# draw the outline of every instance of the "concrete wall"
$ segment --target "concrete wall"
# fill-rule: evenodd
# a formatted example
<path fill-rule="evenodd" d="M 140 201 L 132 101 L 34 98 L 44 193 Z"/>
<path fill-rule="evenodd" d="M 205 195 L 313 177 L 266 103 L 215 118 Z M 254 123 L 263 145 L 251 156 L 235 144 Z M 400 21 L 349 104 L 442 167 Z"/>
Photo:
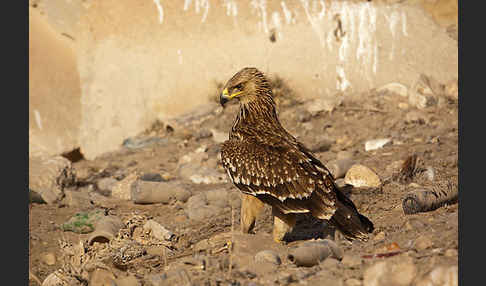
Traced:
<path fill-rule="evenodd" d="M 192 110 L 205 103 L 217 92 L 216 83 L 223 83 L 244 66 L 254 66 L 271 75 L 278 74 L 303 98 L 312 98 L 335 95 L 339 91 L 346 93 L 359 92 L 391 82 L 397 82 L 411 86 L 421 72 L 443 82 L 458 78 L 458 58 L 457 41 L 448 36 L 443 23 L 439 23 L 434 14 L 428 13 L 420 5 L 390 4 L 361 1 L 276 1 L 269 0 L 237 1 L 232 0 L 220 1 L 191 0 L 179 1 L 104 0 L 83 2 L 68 1 L 80 9 L 68 9 L 71 20 L 64 23 L 52 15 L 47 17 L 53 26 L 73 34 L 73 49 L 76 54 L 81 89 L 79 134 L 78 141 L 85 158 L 91 159 L 105 152 L 118 148 L 124 138 L 137 134 L 157 118 L 163 120 Z M 56 14 L 54 8 L 49 8 L 56 1 L 45 3 L 46 14 Z M 71 26 L 72 19 L 80 20 Z"/>
<path fill-rule="evenodd" d="M 79 147 L 79 131 L 81 124 L 81 91 L 78 70 L 77 72 L 76 55 L 67 39 L 49 25 L 36 10 L 29 9 L 29 156 L 53 155 L 62 153 Z"/>

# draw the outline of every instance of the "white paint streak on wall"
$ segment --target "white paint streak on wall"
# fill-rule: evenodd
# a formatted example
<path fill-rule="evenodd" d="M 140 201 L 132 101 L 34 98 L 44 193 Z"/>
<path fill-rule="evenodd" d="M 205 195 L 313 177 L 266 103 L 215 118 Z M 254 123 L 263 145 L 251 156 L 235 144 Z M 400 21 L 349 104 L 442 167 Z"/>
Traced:
<path fill-rule="evenodd" d="M 193 0 L 185 0 L 184 3 L 184 5 L 183 10 L 186 11 L 188 10 L 192 1 Z"/>
<path fill-rule="evenodd" d="M 346 2 L 343 2 L 339 13 L 339 18 L 341 22 L 342 29 L 346 34 L 342 36 L 341 41 L 341 45 L 339 49 L 339 57 L 340 61 L 344 62 L 348 56 L 349 52 L 350 37 L 349 33 L 349 29 L 347 29 L 348 17 L 347 17 L 349 13 L 353 13 L 350 11 L 353 9 L 349 9 L 345 3 Z M 337 27 L 337 22 L 336 25 Z"/>
<path fill-rule="evenodd" d="M 280 14 L 276 11 L 275 10 L 272 14 L 272 25 L 276 32 L 277 36 L 277 38 L 281 39 L 282 37 L 281 19 Z"/>
<path fill-rule="evenodd" d="M 344 91 L 350 86 L 350 82 L 347 79 L 345 74 L 344 69 L 342 66 L 338 66 L 336 69 L 339 79 L 336 84 L 336 88 L 339 90 Z"/>
<path fill-rule="evenodd" d="M 373 72 L 375 75 L 377 71 L 378 59 L 378 46 L 376 41 L 375 40 L 374 49 L 374 55 L 373 68 L 372 66 L 373 70 Z"/>
<path fill-rule="evenodd" d="M 266 0 L 252 0 L 250 3 L 253 9 L 255 9 L 259 12 L 257 12 L 261 18 L 261 21 L 259 21 L 259 25 L 262 30 L 266 33 L 269 33 L 269 28 L 267 22 L 267 21 Z"/>
<path fill-rule="evenodd" d="M 292 17 L 292 13 L 287 7 L 284 1 L 283 2 L 282 0 L 281 5 L 285 18 L 286 24 L 295 23 L 295 19 Z"/>
<path fill-rule="evenodd" d="M 236 17 L 238 13 L 237 4 L 234 0 L 224 0 L 223 5 L 226 9 L 226 13 L 228 16 L 232 16 Z"/>
<path fill-rule="evenodd" d="M 177 51 L 179 64 L 183 64 L 183 61 L 182 52 L 179 48 Z"/>
<path fill-rule="evenodd" d="M 160 0 L 154 0 L 154 2 L 158 10 L 159 16 L 159 20 L 160 24 L 162 24 L 164 16 L 163 8 L 161 4 L 160 5 Z"/>
<path fill-rule="evenodd" d="M 39 129 L 41 130 L 43 129 L 42 124 L 42 122 L 40 114 L 38 110 L 34 110 L 33 113 L 34 111 L 34 115 L 36 122 L 36 123 Z"/>
<path fill-rule="evenodd" d="M 384 15 L 389 24 L 389 28 L 392 35 L 392 46 L 391 51 L 389 57 L 390 60 L 394 60 L 393 59 L 395 52 L 395 38 L 397 33 L 396 32 L 396 27 L 399 21 L 400 17 L 399 13 L 397 11 L 393 11 L 389 16 L 385 14 L 386 15 Z"/>
<path fill-rule="evenodd" d="M 209 10 L 210 7 L 209 0 L 196 0 L 195 3 L 195 9 L 197 14 L 199 14 L 200 11 L 204 11 L 203 14 L 201 21 L 203 23 L 204 23 L 207 17 Z"/>
<path fill-rule="evenodd" d="M 319 41 L 322 47 L 324 47 L 325 46 L 324 35 L 320 24 L 322 19 L 326 13 L 325 12 L 325 4 L 322 0 L 320 1 L 321 7 L 321 11 L 315 16 L 314 17 L 309 9 L 309 1 L 307 0 L 300 0 L 301 3 L 308 20 L 315 33 L 317 34 Z M 313 10 L 317 9 L 315 5 Z"/>
<path fill-rule="evenodd" d="M 358 42 L 358 46 L 356 50 L 356 57 L 358 61 L 361 61 L 361 65 L 366 68 L 371 67 L 373 72 L 376 73 L 377 65 L 377 58 L 378 46 L 376 40 L 376 9 L 368 3 L 364 3 L 356 13 L 356 17 L 359 21 L 357 32 Z M 371 82 L 371 77 L 369 72 L 365 71 L 367 77 Z"/>
<path fill-rule="evenodd" d="M 402 31 L 403 35 L 408 36 L 407 27 L 407 17 L 405 12 L 403 10 L 401 14 L 402 27 Z"/>

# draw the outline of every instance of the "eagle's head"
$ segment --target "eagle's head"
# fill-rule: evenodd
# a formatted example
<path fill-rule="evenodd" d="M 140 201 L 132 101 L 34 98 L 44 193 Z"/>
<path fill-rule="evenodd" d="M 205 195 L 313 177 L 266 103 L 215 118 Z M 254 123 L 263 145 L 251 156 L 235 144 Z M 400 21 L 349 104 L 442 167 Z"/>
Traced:
<path fill-rule="evenodd" d="M 270 99 L 272 102 L 272 92 L 270 84 L 263 74 L 258 69 L 251 67 L 246 67 L 235 74 L 226 84 L 220 96 L 220 102 L 222 106 L 232 99 L 237 98 L 241 103 L 245 104 L 256 101 L 263 98 Z"/>

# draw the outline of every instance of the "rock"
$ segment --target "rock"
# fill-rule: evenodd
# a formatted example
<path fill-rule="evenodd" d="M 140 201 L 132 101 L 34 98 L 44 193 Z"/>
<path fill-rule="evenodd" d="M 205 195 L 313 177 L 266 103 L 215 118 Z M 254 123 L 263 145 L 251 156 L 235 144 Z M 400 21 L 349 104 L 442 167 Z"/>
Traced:
<path fill-rule="evenodd" d="M 103 178 L 97 181 L 97 188 L 102 191 L 107 191 L 111 193 L 111 192 L 113 188 L 118 182 L 119 181 L 111 177 L 105 177 L 107 178 Z"/>
<path fill-rule="evenodd" d="M 198 221 L 202 221 L 206 219 L 214 216 L 220 213 L 223 209 L 217 205 L 209 205 L 205 194 L 203 193 L 191 197 L 187 202 L 185 210 L 186 213 L 190 219 Z"/>
<path fill-rule="evenodd" d="M 171 174 L 166 172 L 161 175 L 163 181 L 167 182 L 173 180 L 174 178 L 175 177 Z"/>
<path fill-rule="evenodd" d="M 356 278 L 352 278 L 345 280 L 345 282 L 346 286 L 361 286 L 362 284 L 361 280 L 355 279 Z"/>
<path fill-rule="evenodd" d="M 129 276 L 121 277 L 116 279 L 114 284 L 117 286 L 139 286 L 141 285 L 137 278 L 136 277 L 132 275 L 127 275 Z"/>
<path fill-rule="evenodd" d="M 426 224 L 419 219 L 417 218 L 408 218 L 405 224 L 405 228 L 408 230 L 420 230 L 425 228 Z"/>
<path fill-rule="evenodd" d="M 41 261 L 47 265 L 49 265 L 50 266 L 55 264 L 56 262 L 56 258 L 55 254 L 51 252 L 46 252 L 48 253 L 43 253 L 41 256 Z"/>
<path fill-rule="evenodd" d="M 401 101 L 398 105 L 398 106 L 400 109 L 405 110 L 409 108 L 409 104 L 402 102 Z"/>
<path fill-rule="evenodd" d="M 160 174 L 156 173 L 145 173 L 141 175 L 139 179 L 143 181 L 160 182 L 164 181 L 163 180 L 162 176 Z"/>
<path fill-rule="evenodd" d="M 219 173 L 213 169 L 205 168 L 201 168 L 203 169 L 199 169 L 200 174 L 194 174 L 189 177 L 189 180 L 196 184 L 215 184 L 228 182 L 226 174 L 223 174 Z"/>
<path fill-rule="evenodd" d="M 439 266 L 435 268 L 427 274 L 421 279 L 416 283 L 416 286 L 458 286 L 458 266 L 454 265 L 452 266 Z"/>
<path fill-rule="evenodd" d="M 153 220 L 149 220 L 144 224 L 143 229 L 146 231 L 150 231 L 152 236 L 160 240 L 162 240 L 171 241 L 174 237 L 175 239 L 175 234 L 165 228 L 157 222 Z"/>
<path fill-rule="evenodd" d="M 211 131 L 207 129 L 201 129 L 197 131 L 194 136 L 196 140 L 199 140 L 211 137 L 213 135 Z"/>
<path fill-rule="evenodd" d="M 269 250 L 265 250 L 258 252 L 255 256 L 255 261 L 258 262 L 269 262 L 276 265 L 280 265 L 281 264 L 281 260 L 279 256 L 275 251 Z"/>
<path fill-rule="evenodd" d="M 222 143 L 227 140 L 229 139 L 229 133 L 227 132 L 222 132 L 215 129 L 211 129 L 210 132 L 212 133 L 212 137 L 215 142 L 218 143 Z"/>
<path fill-rule="evenodd" d="M 329 112 L 331 112 L 338 106 L 342 103 L 343 97 L 338 95 L 334 95 L 336 96 L 329 96 L 313 100 L 305 104 L 304 107 L 312 116 L 314 116 L 324 111 Z"/>
<path fill-rule="evenodd" d="M 447 257 L 458 257 L 458 253 L 457 249 L 447 249 L 444 254 Z"/>
<path fill-rule="evenodd" d="M 364 271 L 363 280 L 363 286 L 382 286 L 389 285 L 406 286 L 411 284 L 417 273 L 417 269 L 411 257 L 402 255 L 382 261 L 376 263 Z"/>
<path fill-rule="evenodd" d="M 353 153 L 349 151 L 341 150 L 343 151 L 339 151 L 336 155 L 336 160 L 347 159 L 352 159 L 353 157 Z"/>
<path fill-rule="evenodd" d="M 237 191 L 230 189 L 232 190 L 222 189 L 217 189 L 215 190 L 210 190 L 206 192 L 205 193 L 208 204 L 212 205 L 216 205 L 219 207 L 224 208 L 230 206 L 234 208 L 236 208 L 240 207 L 241 203 L 240 193 Z"/>
<path fill-rule="evenodd" d="M 340 262 L 336 259 L 331 257 L 329 257 L 327 258 L 319 264 L 321 268 L 329 270 L 330 269 L 334 269 L 338 267 Z"/>
<path fill-rule="evenodd" d="M 210 160 L 207 152 L 194 152 L 181 157 L 178 163 L 178 172 L 181 177 L 190 181 L 196 184 L 210 184 L 223 183 L 228 182 L 227 174 L 216 171 L 217 161 L 216 159 Z"/>
<path fill-rule="evenodd" d="M 191 152 L 193 153 L 189 153 L 181 157 L 178 162 L 178 168 L 179 168 L 184 165 L 189 163 L 195 165 L 199 165 L 203 162 L 207 160 L 208 160 L 208 154 L 205 152 Z"/>
<path fill-rule="evenodd" d="M 42 286 L 64 286 L 79 285 L 79 283 L 75 278 L 65 274 L 62 270 L 56 270 L 56 271 L 48 275 L 42 283 Z"/>
<path fill-rule="evenodd" d="M 446 84 L 445 91 L 445 96 L 449 98 L 457 101 L 458 99 L 458 81 L 456 80 L 454 80 Z"/>
<path fill-rule="evenodd" d="M 192 194 L 192 193 L 181 186 L 181 185 L 175 182 L 157 182 L 136 180 L 131 187 L 131 197 L 133 202 L 139 204 L 168 203 L 175 200 L 182 202 L 186 202 Z"/>
<path fill-rule="evenodd" d="M 156 145 L 160 146 L 164 146 L 168 143 L 168 139 L 166 138 L 154 137 L 142 137 L 140 138 L 128 138 L 123 141 L 122 146 L 129 149 L 139 149 Z"/>
<path fill-rule="evenodd" d="M 391 82 L 393 83 L 389 83 L 377 89 L 377 92 L 380 93 L 385 91 L 400 95 L 400 96 L 405 97 L 408 95 L 408 88 L 404 85 L 400 83 L 399 83 Z"/>
<path fill-rule="evenodd" d="M 124 178 L 124 179 L 118 182 L 113 186 L 111 194 L 113 198 L 114 197 L 123 200 L 130 200 L 132 199 L 132 195 L 131 188 L 132 184 L 138 179 L 138 175 L 136 173 L 132 173 L 128 175 Z"/>
<path fill-rule="evenodd" d="M 91 245 L 95 242 L 102 243 L 108 243 L 117 235 L 119 230 L 125 225 L 121 220 L 121 219 L 115 216 L 110 215 L 103 217 L 95 223 L 95 227 L 93 232 L 88 238 L 88 244 Z"/>
<path fill-rule="evenodd" d="M 341 262 L 343 265 L 349 268 L 356 268 L 362 264 L 363 262 L 363 260 L 360 256 L 356 255 L 348 254 L 344 254 L 344 255 Z"/>
<path fill-rule="evenodd" d="M 435 176 L 435 169 L 433 167 L 429 166 L 428 166 L 425 171 L 425 175 L 428 180 L 432 182 L 433 180 L 434 182 Z"/>
<path fill-rule="evenodd" d="M 99 268 L 95 269 L 91 275 L 91 276 L 89 284 L 91 286 L 110 286 L 114 284 L 115 277 L 114 274 L 109 271 L 105 269 Z"/>
<path fill-rule="evenodd" d="M 60 201 L 64 196 L 64 189 L 74 184 L 76 180 L 75 171 L 69 160 L 61 156 L 54 156 L 56 157 L 44 158 L 29 158 L 29 190 L 38 194 L 42 199 L 42 200 L 48 204 L 53 204 Z"/>
<path fill-rule="evenodd" d="M 432 106 L 436 104 L 437 104 L 437 100 L 434 96 L 430 95 L 424 95 L 417 92 L 411 92 L 409 96 L 409 104 L 418 108 L 421 109 Z"/>
<path fill-rule="evenodd" d="M 355 164 L 348 170 L 346 174 L 344 179 L 346 184 L 352 185 L 357 188 L 360 187 L 378 187 L 381 185 L 381 181 L 377 174 L 367 167 L 363 165 Z"/>
<path fill-rule="evenodd" d="M 309 267 L 317 264 L 329 257 L 333 257 L 338 259 L 342 259 L 343 254 L 341 249 L 337 246 L 335 242 L 325 239 L 318 239 L 320 240 L 308 241 L 303 243 L 294 248 L 289 249 L 289 253 L 287 257 L 290 261 L 294 263 L 298 266 L 304 266 Z"/>
<path fill-rule="evenodd" d="M 434 244 L 430 236 L 426 235 L 422 235 L 415 240 L 414 244 L 414 248 L 417 250 L 424 250 L 432 247 Z"/>
<path fill-rule="evenodd" d="M 312 114 L 308 111 L 306 109 L 302 109 L 298 111 L 296 115 L 297 120 L 302 123 L 305 123 L 310 121 L 312 117 Z M 283 116 L 282 117 L 283 119 Z"/>
<path fill-rule="evenodd" d="M 318 139 L 316 143 L 309 146 L 309 149 L 313 152 L 317 153 L 321 152 L 325 152 L 329 150 L 336 141 L 327 137 L 322 137 Z"/>
<path fill-rule="evenodd" d="M 326 165 L 329 170 L 332 174 L 335 179 L 344 178 L 344 177 L 346 173 L 351 167 L 355 162 L 351 159 L 347 158 L 345 159 L 341 159 L 328 162 Z"/>
<path fill-rule="evenodd" d="M 428 116 L 421 111 L 415 110 L 411 110 L 413 111 L 409 111 L 405 116 L 405 122 L 410 123 L 428 124 L 429 122 L 430 121 Z"/>
<path fill-rule="evenodd" d="M 186 270 L 184 269 L 172 269 L 159 274 L 152 274 L 147 276 L 145 280 L 147 283 L 147 285 L 153 286 L 176 285 L 189 285 L 191 280 Z"/>
<path fill-rule="evenodd" d="M 86 206 L 92 205 L 91 204 L 91 197 L 87 189 L 88 188 L 82 188 L 81 190 L 75 191 L 71 190 L 67 190 L 64 192 L 65 194 L 63 201 L 64 204 L 71 207 Z"/>
<path fill-rule="evenodd" d="M 374 239 L 375 241 L 379 241 L 385 239 L 386 235 L 385 232 L 382 231 L 380 232 L 379 233 L 375 235 Z"/>
<path fill-rule="evenodd" d="M 387 144 L 391 142 L 391 138 L 383 138 L 379 139 L 369 140 L 365 142 L 365 151 L 369 151 L 374 150 L 381 148 Z"/>

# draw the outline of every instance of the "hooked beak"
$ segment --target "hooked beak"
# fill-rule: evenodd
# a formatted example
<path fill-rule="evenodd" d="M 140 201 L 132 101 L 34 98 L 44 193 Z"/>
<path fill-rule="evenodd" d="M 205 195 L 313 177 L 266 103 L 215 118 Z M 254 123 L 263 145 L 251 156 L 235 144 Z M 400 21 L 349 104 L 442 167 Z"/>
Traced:
<path fill-rule="evenodd" d="M 229 101 L 230 99 L 228 92 L 228 90 L 226 87 L 220 95 L 220 103 L 224 108 L 225 103 Z"/>
<path fill-rule="evenodd" d="M 242 91 L 237 91 L 230 95 L 227 88 L 225 88 L 221 94 L 220 97 L 220 103 L 224 108 L 225 103 L 226 103 L 238 95 L 242 93 Z"/>

